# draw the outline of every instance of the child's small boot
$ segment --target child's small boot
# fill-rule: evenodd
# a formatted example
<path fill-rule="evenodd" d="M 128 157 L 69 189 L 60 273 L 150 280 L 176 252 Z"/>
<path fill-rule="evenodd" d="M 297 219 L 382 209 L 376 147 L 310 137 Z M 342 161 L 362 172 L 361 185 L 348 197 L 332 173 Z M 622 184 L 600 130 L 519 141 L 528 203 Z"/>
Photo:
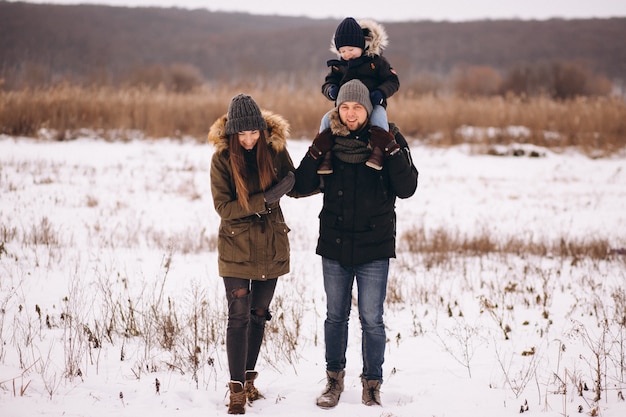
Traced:
<path fill-rule="evenodd" d="M 324 155 L 321 163 L 318 168 L 317 173 L 317 174 L 322 175 L 326 175 L 331 174 L 333 173 L 332 158 L 332 153 L 331 151 L 327 151 Z"/>
<path fill-rule="evenodd" d="M 382 170 L 383 165 L 384 157 L 383 151 L 378 147 L 373 147 L 372 150 L 371 154 L 369 158 L 366 163 L 366 165 L 374 169 L 378 170 Z"/>

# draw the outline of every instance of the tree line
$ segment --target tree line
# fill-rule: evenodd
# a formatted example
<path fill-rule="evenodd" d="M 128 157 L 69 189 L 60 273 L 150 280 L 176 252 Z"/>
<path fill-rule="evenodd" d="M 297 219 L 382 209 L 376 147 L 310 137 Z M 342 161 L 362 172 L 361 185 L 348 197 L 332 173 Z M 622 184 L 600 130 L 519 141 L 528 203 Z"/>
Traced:
<path fill-rule="evenodd" d="M 325 61 L 333 57 L 328 48 L 338 20 L 295 17 L 259 16 L 243 13 L 228 13 L 172 8 L 131 8 L 87 5 L 58 5 L 0 2 L 0 86 L 5 90 L 47 86 L 68 82 L 84 85 L 128 86 L 157 86 L 180 92 L 190 91 L 200 85 L 214 85 L 252 83 L 256 86 L 274 83 L 290 86 L 319 86 L 326 72 Z M 622 46 L 626 35 L 626 18 L 555 20 L 542 21 L 486 20 L 463 22 L 439 22 L 427 21 L 383 22 L 391 40 L 385 55 L 400 74 L 403 91 L 416 94 L 423 93 L 477 95 L 509 94 L 527 95 L 546 94 L 560 99 L 580 95 L 604 95 L 616 88 L 623 88 L 626 71 L 626 49 Z"/>

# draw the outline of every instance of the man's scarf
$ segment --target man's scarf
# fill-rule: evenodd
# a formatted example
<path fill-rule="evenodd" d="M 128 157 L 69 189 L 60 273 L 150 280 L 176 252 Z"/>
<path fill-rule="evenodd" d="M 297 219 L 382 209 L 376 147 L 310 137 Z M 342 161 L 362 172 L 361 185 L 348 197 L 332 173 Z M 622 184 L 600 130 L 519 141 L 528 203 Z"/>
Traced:
<path fill-rule="evenodd" d="M 335 143 L 332 149 L 333 154 L 339 159 L 344 162 L 354 164 L 362 163 L 368 160 L 371 152 L 366 143 L 361 140 L 342 137 L 335 137 Z"/>

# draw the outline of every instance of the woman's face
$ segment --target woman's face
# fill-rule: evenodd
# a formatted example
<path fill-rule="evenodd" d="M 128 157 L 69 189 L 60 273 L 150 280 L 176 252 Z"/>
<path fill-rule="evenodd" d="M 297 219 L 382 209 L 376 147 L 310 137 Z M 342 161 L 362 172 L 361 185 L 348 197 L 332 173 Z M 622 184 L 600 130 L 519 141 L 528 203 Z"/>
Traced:
<path fill-rule="evenodd" d="M 252 131 L 244 131 L 238 132 L 238 139 L 240 144 L 244 149 L 249 150 L 253 149 L 257 142 L 260 137 L 260 130 L 254 130 Z"/>

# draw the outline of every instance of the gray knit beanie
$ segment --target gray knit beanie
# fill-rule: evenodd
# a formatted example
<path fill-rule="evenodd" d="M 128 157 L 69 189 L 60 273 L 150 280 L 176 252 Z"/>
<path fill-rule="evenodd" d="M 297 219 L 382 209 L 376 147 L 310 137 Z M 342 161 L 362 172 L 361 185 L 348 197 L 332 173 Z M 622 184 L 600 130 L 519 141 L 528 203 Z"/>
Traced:
<path fill-rule="evenodd" d="M 364 106 L 369 117 L 371 114 L 373 109 L 368 88 L 358 79 L 354 79 L 349 81 L 341 86 L 336 101 L 337 108 L 344 102 L 357 102 Z"/>
<path fill-rule="evenodd" d="M 226 135 L 235 134 L 242 131 L 261 130 L 267 129 L 267 123 L 262 115 L 259 107 L 255 101 L 248 95 L 240 94 L 234 97 L 233 97 L 229 105 L 225 128 Z"/>

